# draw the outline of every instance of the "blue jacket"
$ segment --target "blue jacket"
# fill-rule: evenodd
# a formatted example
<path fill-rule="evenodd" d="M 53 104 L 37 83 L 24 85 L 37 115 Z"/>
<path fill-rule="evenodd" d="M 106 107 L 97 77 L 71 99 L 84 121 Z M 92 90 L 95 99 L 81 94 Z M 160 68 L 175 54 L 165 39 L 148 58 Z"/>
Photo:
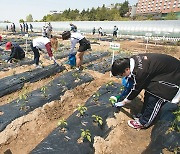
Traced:
<path fill-rule="evenodd" d="M 127 77 L 123 77 L 122 80 L 122 84 L 124 87 L 124 89 L 121 93 L 119 97 L 121 98 L 127 96 L 129 93 L 131 89 L 132 88 L 134 83 L 132 79 Z"/>

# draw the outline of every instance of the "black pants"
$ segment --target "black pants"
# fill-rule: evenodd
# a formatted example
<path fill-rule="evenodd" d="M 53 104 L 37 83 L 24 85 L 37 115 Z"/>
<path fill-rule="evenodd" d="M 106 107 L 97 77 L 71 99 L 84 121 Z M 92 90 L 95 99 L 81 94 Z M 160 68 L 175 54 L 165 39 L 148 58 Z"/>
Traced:
<path fill-rule="evenodd" d="M 145 92 L 144 102 L 143 106 L 142 111 L 141 110 L 142 115 L 139 119 L 140 123 L 146 127 L 150 126 L 154 119 L 155 119 L 161 108 L 166 102 L 165 100 L 157 97 L 153 95 L 148 92 Z"/>
<path fill-rule="evenodd" d="M 117 32 L 115 30 L 113 33 L 113 36 L 117 37 Z"/>
<path fill-rule="evenodd" d="M 25 53 L 23 52 L 17 52 L 17 54 L 15 54 L 13 58 L 21 60 L 24 58 L 25 58 Z"/>
<path fill-rule="evenodd" d="M 39 49 L 38 49 L 35 47 L 33 47 L 33 44 L 32 41 L 30 45 L 32 50 L 34 54 L 34 63 L 37 65 L 39 65 L 39 60 L 40 54 L 39 53 Z"/>

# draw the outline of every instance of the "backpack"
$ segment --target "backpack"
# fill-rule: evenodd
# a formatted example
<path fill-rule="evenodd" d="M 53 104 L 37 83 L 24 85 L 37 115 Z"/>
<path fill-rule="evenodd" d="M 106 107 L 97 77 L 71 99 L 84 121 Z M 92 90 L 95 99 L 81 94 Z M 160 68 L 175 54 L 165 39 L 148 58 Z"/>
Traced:
<path fill-rule="evenodd" d="M 60 35 L 62 35 L 62 39 L 65 40 L 69 39 L 71 35 L 70 31 L 65 31 Z"/>

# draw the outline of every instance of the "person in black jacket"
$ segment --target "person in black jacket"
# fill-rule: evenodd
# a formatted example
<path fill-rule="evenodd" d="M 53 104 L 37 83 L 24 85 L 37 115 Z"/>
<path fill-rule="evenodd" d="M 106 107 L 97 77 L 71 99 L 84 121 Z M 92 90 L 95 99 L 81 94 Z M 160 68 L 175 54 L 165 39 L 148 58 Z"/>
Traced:
<path fill-rule="evenodd" d="M 124 58 L 115 60 L 113 64 L 111 69 L 112 75 L 117 76 L 119 75 L 124 77 L 125 76 L 132 79 L 134 83 L 133 87 L 127 96 L 123 101 L 114 103 L 117 108 L 125 105 L 125 104 L 130 102 L 140 93 L 142 89 L 145 89 L 144 100 L 142 111 L 142 116 L 133 120 L 129 120 L 128 123 L 129 126 L 136 129 L 139 128 L 146 128 L 150 126 L 157 115 L 162 105 L 168 102 L 175 103 L 179 103 L 180 99 L 180 61 L 177 59 L 168 55 L 163 54 L 149 53 L 135 55 L 130 58 Z"/>
<path fill-rule="evenodd" d="M 10 57 L 5 61 L 8 62 L 12 62 L 13 57 L 14 59 L 23 60 L 21 59 L 25 58 L 25 53 L 23 49 L 17 44 L 11 42 L 7 42 L 6 45 L 6 50 L 12 49 L 11 50 Z"/>

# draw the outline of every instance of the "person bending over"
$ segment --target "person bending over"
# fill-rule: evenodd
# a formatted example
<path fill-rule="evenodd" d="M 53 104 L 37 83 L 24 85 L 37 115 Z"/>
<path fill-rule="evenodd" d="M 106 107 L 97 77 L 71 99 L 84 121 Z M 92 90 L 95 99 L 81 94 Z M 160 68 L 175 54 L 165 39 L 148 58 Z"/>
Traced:
<path fill-rule="evenodd" d="M 77 70 L 81 69 L 81 66 L 83 62 L 83 58 L 84 52 L 91 48 L 90 42 L 80 33 L 78 32 L 74 32 L 66 31 L 62 33 L 62 39 L 65 40 L 69 39 L 70 38 L 71 43 L 71 47 L 70 54 L 72 54 L 76 52 L 75 50 L 74 50 L 77 43 L 79 43 L 79 48 L 76 54 L 76 64 Z"/>
<path fill-rule="evenodd" d="M 23 60 L 21 59 L 25 58 L 25 52 L 24 51 L 18 44 L 10 42 L 7 42 L 5 46 L 6 46 L 6 50 L 11 50 L 10 56 L 6 61 L 6 62 L 10 62 L 11 63 L 13 59 L 19 60 Z"/>
<path fill-rule="evenodd" d="M 39 37 L 34 39 L 33 39 L 30 45 L 32 50 L 34 54 L 34 63 L 35 63 L 37 68 L 41 68 L 40 64 L 39 66 L 39 61 L 40 55 L 39 50 L 41 51 L 42 49 L 46 49 L 50 58 L 50 60 L 51 60 L 55 61 L 53 62 L 56 63 L 56 61 L 53 55 L 52 50 L 51 48 L 55 48 L 53 49 L 57 50 L 58 41 L 56 37 L 53 37 L 50 39 L 46 37 Z"/>
<path fill-rule="evenodd" d="M 132 79 L 134 83 L 129 93 L 125 99 L 120 102 L 116 102 L 114 106 L 119 107 L 123 106 L 127 103 L 129 103 L 142 91 L 140 90 L 145 89 L 143 108 L 142 116 L 134 120 L 129 120 L 128 123 L 129 126 L 136 129 L 146 128 L 150 126 L 160 110 L 163 105 L 168 102 L 175 103 L 179 103 L 180 99 L 180 61 L 177 59 L 168 55 L 163 54 L 151 53 L 147 53 L 143 54 L 135 55 L 130 58 L 126 58 L 118 59 L 114 61 L 111 69 L 112 75 L 117 76 L 127 77 Z"/>

